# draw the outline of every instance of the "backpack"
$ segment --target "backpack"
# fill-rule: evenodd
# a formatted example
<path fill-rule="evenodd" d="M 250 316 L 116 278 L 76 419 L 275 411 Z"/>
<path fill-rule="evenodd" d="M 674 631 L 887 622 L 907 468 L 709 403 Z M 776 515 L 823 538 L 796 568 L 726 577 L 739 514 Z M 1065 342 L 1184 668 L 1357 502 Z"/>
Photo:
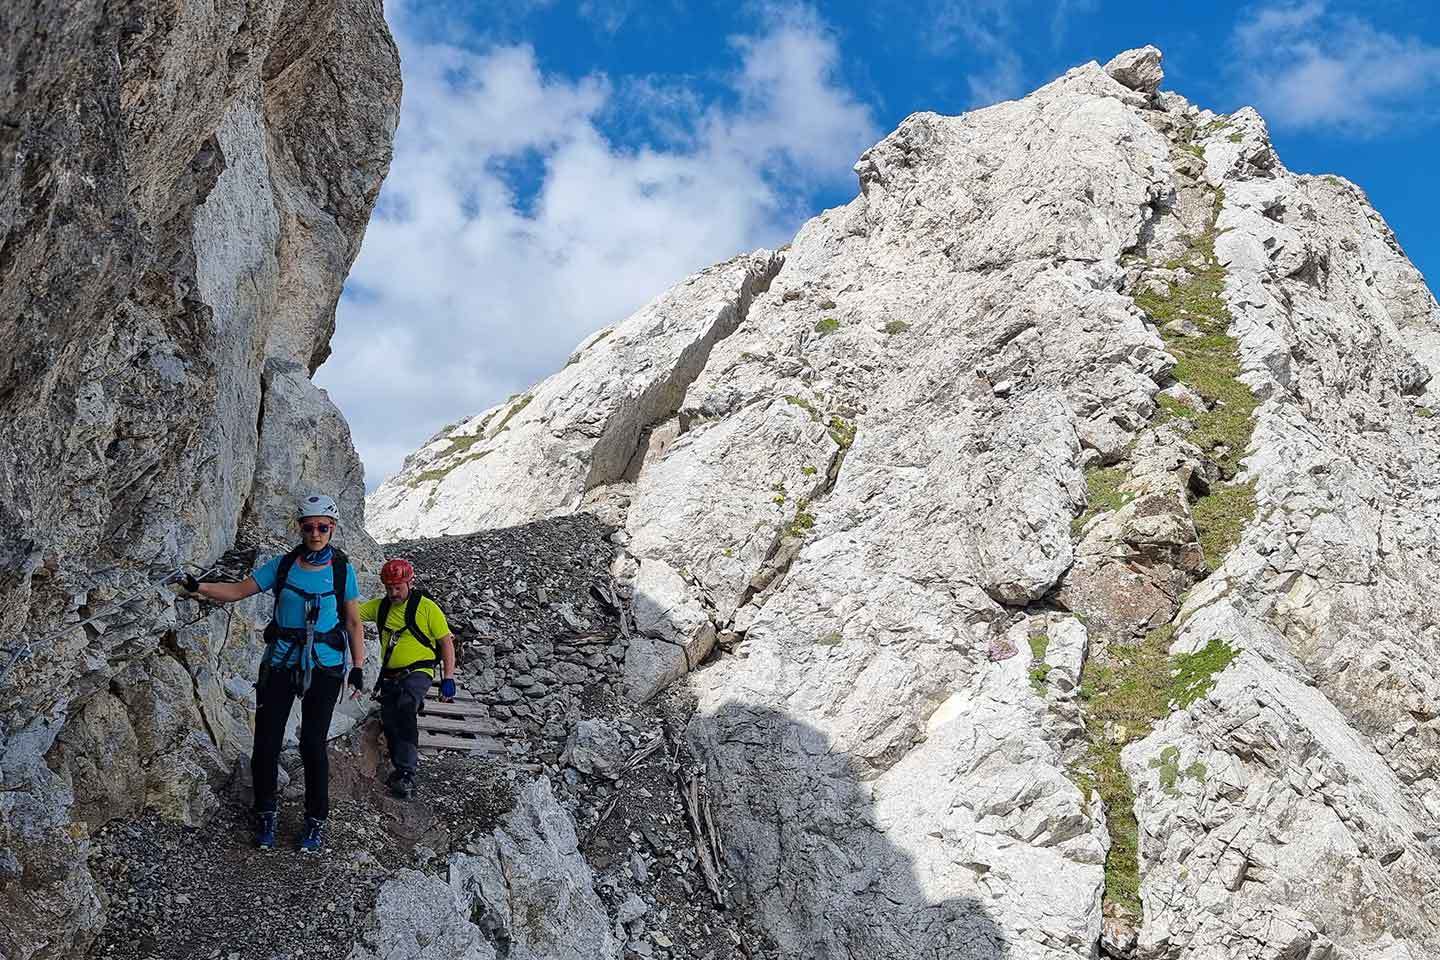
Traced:
<path fill-rule="evenodd" d="M 431 658 L 406 665 L 405 671 L 432 667 L 438 664 L 438 655 L 434 642 L 418 625 L 416 615 L 420 602 L 426 596 L 423 591 L 412 587 L 404 611 L 405 629 L 431 652 Z M 381 598 L 376 617 L 377 626 L 384 635 L 392 602 L 388 594 Z M 390 646 L 382 651 L 381 665 L 382 675 L 385 670 L 388 657 L 394 646 L 393 633 Z"/>
<path fill-rule="evenodd" d="M 277 605 L 283 590 L 288 589 L 299 595 L 306 601 L 307 618 L 312 625 L 319 614 L 319 602 L 322 597 L 333 595 L 336 599 L 337 617 L 340 613 L 348 577 L 348 556 L 342 551 L 334 547 L 331 560 L 332 574 L 332 590 L 322 593 L 314 594 L 289 584 L 288 576 L 296 561 L 307 552 L 302 544 L 280 558 L 271 592 Z M 265 647 L 257 680 L 257 687 L 264 684 L 281 628 L 274 616 L 264 631 Z M 309 688 L 309 672 L 307 655 L 302 654 L 303 668 L 298 668 L 304 675 L 294 683 L 299 695 Z M 337 630 L 322 636 L 322 641 L 331 648 L 349 651 L 343 635 L 336 639 Z"/>

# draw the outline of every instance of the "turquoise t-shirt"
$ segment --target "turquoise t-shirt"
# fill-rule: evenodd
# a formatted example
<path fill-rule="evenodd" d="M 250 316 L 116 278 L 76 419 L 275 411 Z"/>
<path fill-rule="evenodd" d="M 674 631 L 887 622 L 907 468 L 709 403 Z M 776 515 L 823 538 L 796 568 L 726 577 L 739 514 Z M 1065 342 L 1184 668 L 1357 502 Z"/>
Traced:
<path fill-rule="evenodd" d="M 312 594 L 322 594 L 316 628 L 316 634 L 328 632 L 341 624 L 336 596 L 331 593 L 334 583 L 331 566 L 310 570 L 304 569 L 298 560 L 291 566 L 286 583 Z M 275 618 L 280 627 L 300 629 L 305 628 L 305 599 L 292 589 L 284 589 L 275 604 Z M 274 586 L 281 557 L 275 557 L 251 574 L 262 591 L 270 592 Z M 321 666 L 333 667 L 343 665 L 344 652 L 318 642 L 315 647 L 317 661 Z M 344 600 L 358 600 L 358 586 L 353 564 L 347 564 Z M 290 645 L 283 637 L 277 640 L 271 664 L 285 664 L 290 656 Z"/>

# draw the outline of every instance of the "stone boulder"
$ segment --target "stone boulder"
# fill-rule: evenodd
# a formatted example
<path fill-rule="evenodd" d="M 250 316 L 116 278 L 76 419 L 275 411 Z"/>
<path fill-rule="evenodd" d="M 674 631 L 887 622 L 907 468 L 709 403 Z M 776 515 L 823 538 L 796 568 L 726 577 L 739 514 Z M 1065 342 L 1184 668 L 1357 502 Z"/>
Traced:
<path fill-rule="evenodd" d="M 1164 76 L 1161 66 L 1162 52 L 1152 44 L 1144 47 L 1125 51 L 1117 55 L 1105 64 L 1104 71 L 1126 87 L 1148 95 L 1156 94 Z"/>

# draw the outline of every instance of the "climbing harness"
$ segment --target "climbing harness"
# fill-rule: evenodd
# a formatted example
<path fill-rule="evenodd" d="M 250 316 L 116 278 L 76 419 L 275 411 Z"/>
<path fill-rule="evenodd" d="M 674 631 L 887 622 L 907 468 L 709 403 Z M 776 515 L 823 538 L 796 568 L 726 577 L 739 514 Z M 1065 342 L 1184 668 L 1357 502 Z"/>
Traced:
<path fill-rule="evenodd" d="M 282 592 L 287 589 L 301 597 L 305 610 L 305 626 L 301 628 L 282 628 L 274 617 L 264 632 L 266 643 L 256 683 L 258 689 L 265 684 L 278 640 L 285 638 L 289 644 L 282 667 L 291 669 L 291 688 L 294 695 L 303 697 L 310 688 L 315 661 L 316 626 L 320 612 L 320 602 L 323 597 L 334 595 L 338 620 L 347 581 L 348 558 L 343 551 L 334 550 L 331 558 L 332 590 L 321 593 L 310 593 L 287 582 L 295 561 L 309 554 L 301 545 L 282 557 L 279 563 L 274 584 L 271 591 L 277 604 Z M 321 642 L 342 652 L 342 670 L 348 672 L 350 661 L 348 645 L 343 639 L 335 639 L 343 631 L 338 621 L 336 627 L 318 636 Z M 303 635 L 303 644 L 296 643 Z M 291 660 L 298 648 L 298 656 Z M 342 683 L 341 698 L 345 694 Z"/>
<path fill-rule="evenodd" d="M 30 640 L 11 651 L 9 660 L 0 671 L 0 688 L 17 665 L 34 654 L 35 650 L 46 646 L 75 630 L 80 629 L 121 612 L 125 606 L 153 591 L 169 585 L 184 577 L 191 568 L 200 572 L 196 579 L 201 579 L 220 570 L 218 564 L 202 570 L 200 565 L 186 562 L 160 579 L 149 583 L 123 598 L 111 602 L 110 608 L 74 624 L 68 625 L 44 637 Z"/>

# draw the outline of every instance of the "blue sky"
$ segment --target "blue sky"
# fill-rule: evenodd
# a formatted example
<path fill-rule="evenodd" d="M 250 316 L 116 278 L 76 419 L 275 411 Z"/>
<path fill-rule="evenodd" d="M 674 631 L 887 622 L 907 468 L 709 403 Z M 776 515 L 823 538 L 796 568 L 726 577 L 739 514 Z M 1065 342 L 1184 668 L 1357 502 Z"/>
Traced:
<path fill-rule="evenodd" d="M 1164 50 L 1165 87 L 1218 112 L 1254 104 L 1267 119 L 1281 158 L 1292 171 L 1340 173 L 1363 186 L 1433 287 L 1440 272 L 1435 155 L 1440 146 L 1440 4 L 1322 0 L 1196 4 L 1050 0 L 873 0 L 867 3 L 699 2 L 692 0 L 388 0 L 386 13 L 400 46 L 406 88 L 393 168 L 342 301 L 332 358 L 316 376 L 349 418 L 372 489 L 437 428 L 498 402 L 562 366 L 575 344 L 596 328 L 616 321 L 688 273 L 743 250 L 785 243 L 808 216 L 855 196 L 854 158 L 915 110 L 955 113 L 1022 95 L 1077 64 L 1150 42 Z"/>

